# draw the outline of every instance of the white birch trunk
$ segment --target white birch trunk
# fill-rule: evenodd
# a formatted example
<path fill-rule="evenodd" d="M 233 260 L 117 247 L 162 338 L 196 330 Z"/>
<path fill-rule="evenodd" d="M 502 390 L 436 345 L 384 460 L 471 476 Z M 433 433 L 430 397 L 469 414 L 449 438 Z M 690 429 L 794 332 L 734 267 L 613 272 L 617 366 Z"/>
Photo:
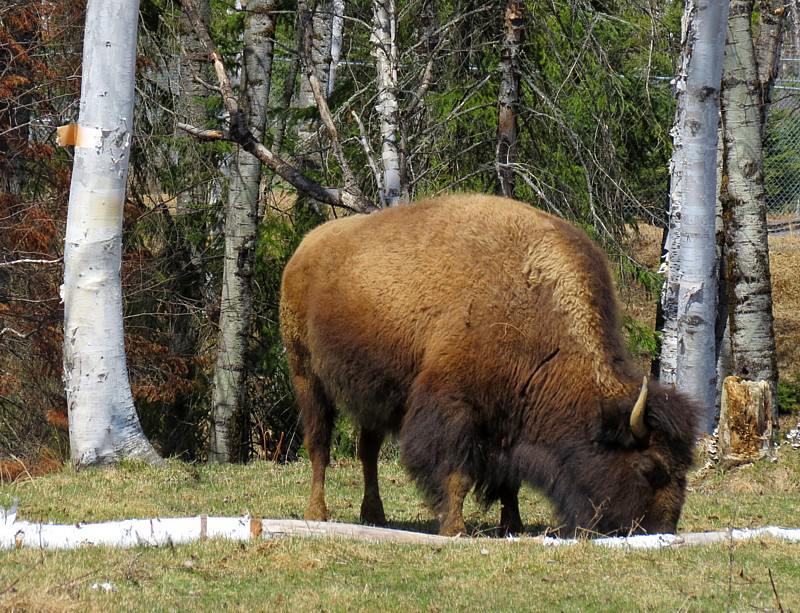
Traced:
<path fill-rule="evenodd" d="M 212 417 L 209 461 L 226 462 L 246 459 L 246 450 L 239 444 L 247 438 L 247 417 L 245 403 L 246 363 L 253 309 L 252 278 L 257 240 L 259 187 L 261 178 L 261 161 L 240 147 L 231 166 L 231 177 L 225 227 L 225 252 L 217 354 L 213 380 Z M 242 2 L 245 13 L 243 64 L 241 85 L 244 110 L 249 128 L 257 141 L 263 140 L 268 106 L 273 55 L 274 19 L 274 0 L 247 0 Z"/>
<path fill-rule="evenodd" d="M 371 41 L 374 45 L 372 53 L 376 61 L 376 75 L 378 87 L 378 103 L 376 109 L 380 117 L 381 155 L 383 170 L 383 189 L 381 195 L 382 206 L 393 206 L 400 203 L 403 192 L 401 183 L 400 162 L 397 140 L 398 126 L 398 105 L 396 96 L 397 84 L 397 58 L 395 0 L 373 0 L 373 29 Z"/>
<path fill-rule="evenodd" d="M 343 40 L 344 26 L 345 0 L 332 0 L 331 5 L 332 9 L 331 26 L 330 59 L 330 63 L 326 86 L 326 97 L 330 97 L 333 91 L 338 65 L 340 59 Z"/>
<path fill-rule="evenodd" d="M 677 356 L 675 374 L 675 387 L 694 397 L 701 406 L 700 427 L 707 432 L 713 431 L 715 420 L 716 395 L 715 322 L 717 296 L 716 270 L 715 211 L 717 197 L 716 178 L 719 113 L 719 97 L 728 9 L 728 2 L 724 0 L 687 0 L 685 17 L 687 22 L 684 52 L 686 58 L 685 105 L 681 116 L 677 118 L 676 133 L 682 143 L 682 152 L 679 161 L 682 165 L 680 217 L 680 262 L 677 316 Z"/>
<path fill-rule="evenodd" d="M 112 463 L 125 458 L 139 458 L 156 463 L 160 459 L 142 432 L 133 402 L 125 358 L 121 278 L 121 255 L 123 210 L 133 119 L 135 54 L 138 19 L 138 0 L 89 0 L 86 15 L 80 112 L 69 203 L 64 256 L 65 268 L 62 295 L 64 303 L 64 373 L 69 416 L 71 459 L 78 466 Z"/>
<path fill-rule="evenodd" d="M 690 55 L 687 51 L 689 47 L 689 27 L 692 22 L 693 5 L 688 1 L 682 18 L 681 39 L 681 65 L 675 78 L 676 108 L 673 127 L 670 132 L 673 142 L 673 151 L 669 166 L 670 184 L 668 222 L 668 229 L 659 270 L 665 277 L 660 300 L 661 313 L 663 318 L 659 364 L 659 376 L 661 384 L 674 385 L 677 362 L 677 320 L 678 292 L 680 284 L 680 248 L 681 210 L 684 188 L 684 136 L 680 127 L 686 112 L 686 84 Z"/>
<path fill-rule="evenodd" d="M 720 198 L 723 203 L 727 249 L 727 286 L 731 343 L 732 373 L 748 380 L 768 381 L 773 400 L 773 414 L 777 415 L 777 363 L 773 319 L 764 183 L 761 119 L 762 99 L 751 24 L 752 14 L 752 1 L 732 0 L 731 5 L 723 77 L 722 110 L 724 149 L 724 177 Z"/>

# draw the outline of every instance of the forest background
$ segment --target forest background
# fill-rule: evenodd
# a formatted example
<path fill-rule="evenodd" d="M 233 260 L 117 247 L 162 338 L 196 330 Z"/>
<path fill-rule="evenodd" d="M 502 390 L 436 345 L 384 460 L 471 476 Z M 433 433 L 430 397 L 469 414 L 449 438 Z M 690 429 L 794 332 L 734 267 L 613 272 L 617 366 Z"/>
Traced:
<path fill-rule="evenodd" d="M 195 3 L 247 112 L 264 115 L 258 139 L 319 186 L 351 186 L 368 202 L 380 204 L 458 190 L 509 194 L 573 221 L 608 249 L 621 286 L 639 294 L 653 309 L 630 310 L 624 322 L 632 348 L 645 361 L 656 356 L 658 340 L 650 325 L 662 281 L 653 263 L 637 259 L 629 238 L 665 226 L 674 99 L 671 82 L 680 58 L 681 2 L 432 2 L 421 0 L 392 4 L 392 45 L 385 45 L 372 2 L 300 4 L 257 0 L 235 3 Z M 226 137 L 229 117 L 203 46 L 180 5 L 166 0 L 141 0 L 137 64 L 135 131 L 125 215 L 123 274 L 127 358 L 135 402 L 145 433 L 163 455 L 202 460 L 214 455 L 214 415 L 219 405 L 218 363 L 232 364 L 219 340 L 226 244 L 243 174 L 242 152 Z M 63 275 L 63 240 L 72 161 L 71 149 L 56 146 L 56 127 L 77 121 L 84 3 L 77 0 L 11 0 L 0 11 L 0 277 L 0 460 L 19 459 L 29 466 L 59 465 L 69 456 L 62 366 L 63 318 L 59 289 Z M 335 207 L 313 199 L 266 169 L 255 178 L 255 241 L 239 247 L 251 266 L 240 273 L 252 285 L 252 320 L 247 322 L 242 363 L 228 369 L 241 374 L 242 392 L 234 392 L 237 430 L 226 459 L 291 460 L 298 452 L 301 437 L 276 323 L 281 268 L 308 229 L 355 206 L 340 199 Z M 777 129 L 768 127 L 766 188 L 776 217 L 797 212 L 797 191 L 787 179 L 800 164 L 794 153 L 791 104 Z M 304 75 L 303 55 L 315 66 L 330 115 L 326 117 Z M 509 64 L 517 78 L 518 95 L 511 124 L 506 106 Z M 353 453 L 354 444 L 346 424 L 337 431 L 338 454 Z M 781 386 L 785 408 L 797 402 L 791 368 Z M 259 68 L 243 67 L 244 45 L 261 49 Z M 784 57 L 791 57 L 796 8 L 788 20 Z M 313 20 L 314 39 L 304 41 L 304 18 Z M 510 124 L 515 130 L 513 151 L 503 150 Z M 386 130 L 394 122 L 394 163 Z"/>

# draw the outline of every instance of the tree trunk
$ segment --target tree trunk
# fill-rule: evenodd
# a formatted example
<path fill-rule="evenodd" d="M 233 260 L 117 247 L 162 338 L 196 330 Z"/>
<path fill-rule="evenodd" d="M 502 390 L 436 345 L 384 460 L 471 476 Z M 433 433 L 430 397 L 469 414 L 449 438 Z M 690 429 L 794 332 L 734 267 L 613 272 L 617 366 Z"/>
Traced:
<path fill-rule="evenodd" d="M 372 52 L 376 59 L 376 75 L 378 87 L 378 101 L 377 108 L 380 118 L 381 152 L 383 171 L 383 189 L 381 195 L 381 206 L 393 206 L 400 203 L 403 192 L 401 184 L 400 161 L 397 142 L 398 122 L 398 105 L 396 96 L 397 78 L 396 18 L 394 0 L 373 0 L 373 30 L 371 40 L 374 45 Z"/>
<path fill-rule="evenodd" d="M 341 53 L 343 40 L 344 24 L 345 0 L 332 0 L 331 5 L 332 10 L 331 23 L 330 63 L 326 85 L 326 98 L 332 94 Z"/>
<path fill-rule="evenodd" d="M 773 414 L 777 415 L 777 364 L 773 320 L 764 183 L 761 112 L 764 105 L 760 93 L 769 82 L 762 84 L 759 79 L 751 22 L 753 0 L 732 0 L 724 67 L 722 98 L 722 113 L 724 146 L 723 167 L 724 178 L 720 196 L 724 211 L 727 263 L 727 280 L 732 366 L 732 373 L 746 379 L 767 381 L 772 392 Z"/>
<path fill-rule="evenodd" d="M 112 463 L 127 458 L 138 458 L 153 462 L 161 460 L 143 434 L 133 402 L 125 359 L 121 278 L 121 256 L 123 209 L 132 131 L 135 57 L 138 16 L 138 0 L 89 0 L 86 11 L 81 100 L 69 204 L 64 255 L 65 268 L 62 295 L 64 302 L 64 371 L 69 417 L 71 459 L 78 466 Z"/>
<path fill-rule="evenodd" d="M 500 64 L 500 73 L 501 77 L 499 95 L 498 138 L 496 154 L 496 165 L 500 194 L 510 198 L 515 198 L 515 173 L 512 166 L 516 160 L 517 130 L 517 108 L 520 91 L 520 70 L 518 56 L 522 41 L 522 33 L 523 4 L 518 0 L 509 0 L 504 14 L 504 33 Z"/>
<path fill-rule="evenodd" d="M 675 151 L 672 163 L 668 289 L 673 294 L 677 288 L 677 307 L 665 308 L 665 318 L 675 317 L 676 342 L 674 347 L 662 345 L 662 359 L 670 350 L 675 350 L 674 384 L 693 397 L 702 405 L 701 428 L 708 432 L 714 429 L 716 384 L 715 333 L 716 296 L 715 237 L 716 169 L 719 113 L 719 96 L 728 7 L 728 2 L 721 0 L 687 0 L 684 16 L 683 63 L 677 82 L 679 102 L 673 134 Z M 662 361 L 661 378 L 670 383 L 669 355 Z"/>
<path fill-rule="evenodd" d="M 769 384 L 765 381 L 754 382 L 741 380 L 738 376 L 731 376 L 724 380 L 723 386 L 719 428 L 719 461 L 725 468 L 753 461 L 772 454 L 773 448 L 772 424 L 773 418 L 771 411 L 772 402 Z"/>
<path fill-rule="evenodd" d="M 311 49 L 311 62 L 320 81 L 322 91 L 326 92 L 333 87 L 333 83 L 329 83 L 331 60 L 330 52 L 331 48 L 331 5 L 329 1 L 318 3 L 313 10 L 312 23 L 313 35 Z M 303 119 L 296 124 L 296 129 L 299 149 L 296 156 L 300 167 L 306 174 L 310 170 L 321 170 L 323 163 L 322 146 L 318 133 L 319 123 L 311 119 Z M 300 80 L 298 92 L 293 107 L 300 109 L 310 109 L 317 106 L 315 98 L 308 78 L 304 74 Z M 298 48 L 302 49 L 303 37 L 302 27 L 298 26 L 300 30 L 298 40 Z M 303 24 L 300 18 L 299 23 Z"/>
<path fill-rule="evenodd" d="M 257 218 L 261 163 L 257 158 L 240 147 L 231 166 L 231 176 L 225 228 L 225 252 L 217 356 L 214 375 L 209 461 L 225 462 L 246 460 L 248 451 L 249 418 L 245 405 L 246 363 L 253 309 L 252 278 L 257 238 Z M 244 111 L 249 128 L 257 141 L 264 140 L 273 56 L 274 20 L 274 0 L 246 0 L 241 4 L 245 14 L 243 64 L 241 85 Z"/>
<path fill-rule="evenodd" d="M 177 114 L 181 121 L 192 125 L 203 126 L 207 118 L 204 101 L 209 93 L 208 89 L 198 82 L 198 78 L 210 83 L 210 71 L 205 49 L 199 39 L 184 8 L 179 19 L 180 53 L 178 60 L 179 84 L 177 107 Z M 197 147 L 195 142 L 190 141 L 180 148 L 180 165 L 182 173 L 182 189 L 177 195 L 177 213 L 184 213 L 189 211 L 192 204 L 208 204 L 208 191 L 202 178 L 205 161 L 202 155 L 202 147 Z M 200 18 L 207 28 L 210 22 L 210 0 L 194 0 Z M 192 138 L 187 135 L 186 140 Z"/>
<path fill-rule="evenodd" d="M 678 292 L 680 285 L 680 265 L 681 209 L 684 190 L 684 136 L 679 127 L 686 114 L 686 84 L 690 55 L 686 50 L 690 48 L 688 27 L 691 23 L 690 12 L 693 8 L 692 3 L 687 3 L 682 21 L 681 47 L 684 51 L 681 56 L 681 65 L 675 79 L 676 108 L 673 126 L 670 133 L 673 140 L 673 151 L 669 166 L 670 183 L 669 190 L 668 224 L 662 243 L 661 265 L 658 271 L 666 276 L 660 298 L 657 316 L 657 328 L 661 331 L 660 344 L 660 354 L 657 367 L 653 369 L 662 384 L 674 386 L 677 363 L 677 330 Z"/>

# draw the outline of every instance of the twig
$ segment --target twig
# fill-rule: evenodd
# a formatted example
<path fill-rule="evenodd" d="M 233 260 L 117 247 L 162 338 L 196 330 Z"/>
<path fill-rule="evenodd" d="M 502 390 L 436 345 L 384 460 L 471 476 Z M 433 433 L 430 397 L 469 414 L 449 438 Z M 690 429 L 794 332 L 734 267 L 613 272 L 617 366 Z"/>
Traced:
<path fill-rule="evenodd" d="M 278 458 L 281 451 L 285 433 L 282 430 L 280 438 L 275 451 L 273 455 L 272 460 L 273 463 L 277 463 Z"/>
<path fill-rule="evenodd" d="M 379 192 L 383 193 L 383 180 L 374 158 L 374 153 L 370 144 L 368 136 L 364 125 L 360 117 L 356 112 L 357 111 L 351 109 L 351 114 L 358 126 L 361 138 L 362 146 L 366 155 L 371 170 L 372 170 Z"/>
<path fill-rule="evenodd" d="M 61 263 L 63 260 L 63 258 L 58 258 L 53 260 L 43 259 L 36 259 L 24 258 L 22 259 L 0 262 L 0 268 L 13 266 L 17 265 L 28 264 L 43 264 L 48 265 Z"/>
<path fill-rule="evenodd" d="M 774 581 L 771 569 L 768 568 L 768 572 L 771 585 L 775 598 L 778 609 L 780 613 L 785 613 L 781 603 Z"/>

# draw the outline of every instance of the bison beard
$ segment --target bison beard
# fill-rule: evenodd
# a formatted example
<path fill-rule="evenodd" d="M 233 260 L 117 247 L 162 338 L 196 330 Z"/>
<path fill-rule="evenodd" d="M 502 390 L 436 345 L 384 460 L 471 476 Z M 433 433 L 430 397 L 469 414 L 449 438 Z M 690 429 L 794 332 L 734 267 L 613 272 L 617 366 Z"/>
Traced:
<path fill-rule="evenodd" d="M 398 433 L 403 463 L 440 519 L 440 534 L 451 535 L 465 532 L 461 505 L 471 488 L 486 505 L 501 500 L 501 524 L 509 532 L 522 531 L 517 495 L 522 482 L 541 488 L 556 505 L 565 533 L 674 532 L 683 505 L 685 476 L 692 459 L 697 410 L 686 398 L 654 383 L 644 386 L 620 334 L 619 311 L 604 254 L 584 233 L 565 222 L 522 203 L 482 195 L 454 195 L 325 223 L 306 237 L 284 271 L 281 302 L 281 325 L 312 467 L 312 487 L 305 518 L 327 520 L 324 485 L 336 408 L 346 410 L 360 429 L 358 450 L 366 486 L 360 514 L 366 523 L 386 523 L 378 485 L 377 457 L 386 433 Z M 638 398 L 644 411 L 632 416 Z"/>

